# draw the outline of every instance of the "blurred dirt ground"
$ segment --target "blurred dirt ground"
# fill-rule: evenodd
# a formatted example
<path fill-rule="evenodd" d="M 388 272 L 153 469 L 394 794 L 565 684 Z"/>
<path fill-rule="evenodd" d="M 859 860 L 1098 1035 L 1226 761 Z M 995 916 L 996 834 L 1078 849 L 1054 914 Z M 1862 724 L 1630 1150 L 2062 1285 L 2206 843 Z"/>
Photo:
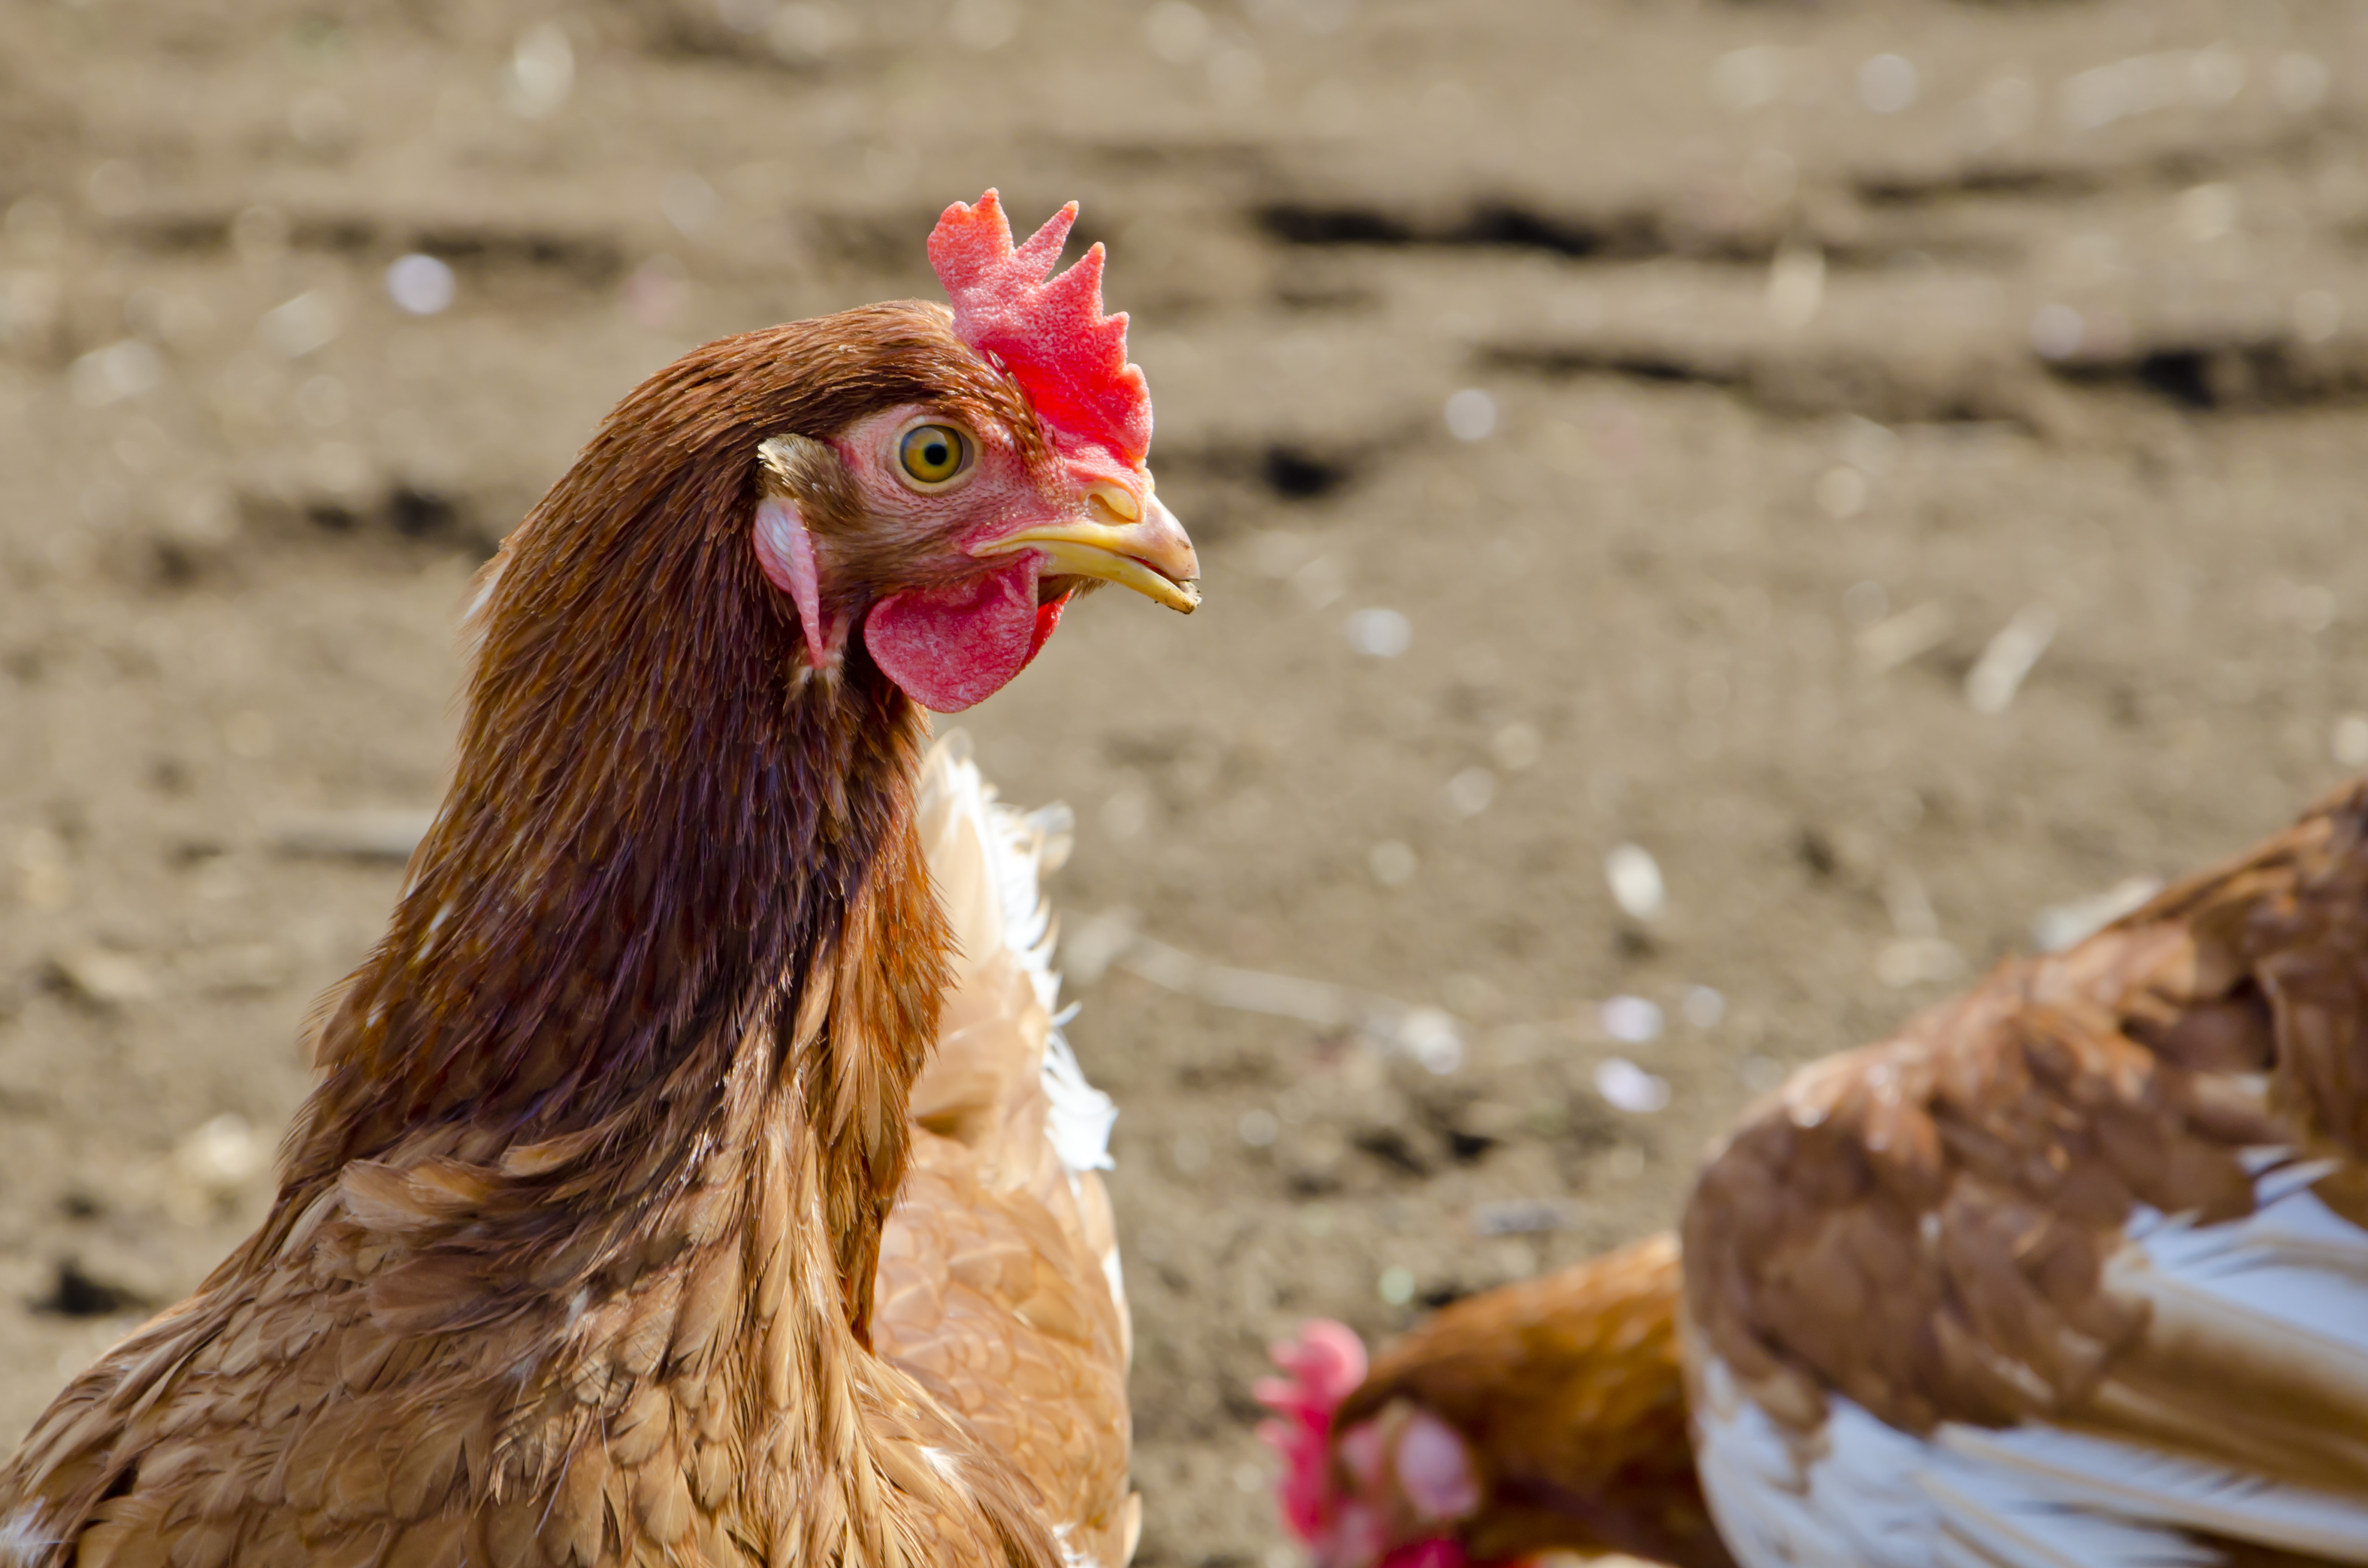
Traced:
<path fill-rule="evenodd" d="M 71 1369 L 217 1260 L 263 1211 L 271 1141 L 306 1084 L 294 1043 L 311 1000 L 359 957 L 391 903 L 406 824 L 436 801 L 453 718 L 454 624 L 472 568 L 632 381 L 705 336 L 932 287 L 921 244 L 937 209 L 996 183 L 1024 222 L 1077 196 L 1157 396 L 1162 486 L 1203 545 L 1208 608 L 1187 621 L 1106 595 L 1072 617 L 1044 660 L 965 723 L 1012 799 L 1075 803 L 1078 849 L 1063 879 L 1082 1057 L 1121 1102 L 1116 1185 L 1137 1315 L 1136 1413 L 1146 1563 L 1281 1563 L 1248 1392 L 1267 1338 L 1317 1312 L 1384 1334 L 1429 1304 L 1577 1257 L 1672 1220 L 1704 1141 L 1786 1066 L 1876 1034 L 2032 934 L 2035 915 L 2235 849 L 2367 759 L 2368 14 L 2344 4 L 1481 3 L 620 0 L 614 4 L 26 1 L 0 9 L 0 1434 L 19 1432 Z M 1326 982 L 1435 1012 L 1397 1013 L 1259 976 Z"/>

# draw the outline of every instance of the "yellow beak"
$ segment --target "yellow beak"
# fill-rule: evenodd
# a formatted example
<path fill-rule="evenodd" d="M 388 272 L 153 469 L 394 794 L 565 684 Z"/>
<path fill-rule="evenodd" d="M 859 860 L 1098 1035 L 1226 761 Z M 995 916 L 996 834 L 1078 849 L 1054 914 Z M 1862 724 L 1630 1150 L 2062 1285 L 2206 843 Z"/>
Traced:
<path fill-rule="evenodd" d="M 990 557 L 1032 549 L 1048 558 L 1051 574 L 1087 576 L 1120 584 L 1181 613 L 1190 613 L 1200 603 L 1197 558 L 1187 534 L 1172 514 L 1155 496 L 1145 498 L 1134 521 L 1105 522 L 1091 517 L 1032 527 L 971 548 L 973 556 Z M 1114 506 L 1096 486 L 1097 511 L 1122 517 L 1132 496 Z"/>

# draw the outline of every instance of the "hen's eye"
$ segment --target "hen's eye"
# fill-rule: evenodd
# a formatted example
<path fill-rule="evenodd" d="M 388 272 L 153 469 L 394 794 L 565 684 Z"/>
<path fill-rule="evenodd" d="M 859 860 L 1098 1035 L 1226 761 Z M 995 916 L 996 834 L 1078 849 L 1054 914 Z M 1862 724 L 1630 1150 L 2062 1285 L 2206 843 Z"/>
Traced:
<path fill-rule="evenodd" d="M 969 460 L 969 442 L 960 431 L 947 425 L 929 424 L 918 426 L 906 432 L 898 442 L 898 459 L 905 477 L 920 486 L 937 486 L 962 473 Z"/>

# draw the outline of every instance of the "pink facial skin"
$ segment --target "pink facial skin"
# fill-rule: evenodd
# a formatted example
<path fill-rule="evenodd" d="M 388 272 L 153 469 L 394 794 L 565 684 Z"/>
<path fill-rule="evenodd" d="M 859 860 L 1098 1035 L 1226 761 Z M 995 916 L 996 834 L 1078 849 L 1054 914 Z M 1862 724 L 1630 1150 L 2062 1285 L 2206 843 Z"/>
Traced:
<path fill-rule="evenodd" d="M 905 585 L 871 603 L 861 626 L 865 647 L 882 670 L 916 701 L 934 711 L 953 713 L 981 701 L 1018 674 L 1042 647 L 1059 619 L 1067 594 L 1039 603 L 1044 555 L 1033 551 L 979 558 L 973 551 L 1026 528 L 1076 518 L 1087 506 L 1087 484 L 1107 474 L 1076 475 L 1064 463 L 1058 479 L 1041 486 L 1008 433 L 994 426 L 977 427 L 921 404 L 904 404 L 871 415 L 849 426 L 832 444 L 855 488 L 867 525 L 860 535 L 843 538 L 809 531 L 791 503 L 771 499 L 760 506 L 752 541 L 767 578 L 797 603 L 811 660 L 817 669 L 836 666 L 854 614 L 880 584 L 864 581 L 873 574 Z M 901 478 L 897 442 L 915 424 L 954 425 L 971 437 L 972 460 L 961 475 L 939 488 L 920 489 Z M 1130 486 L 1141 497 L 1148 489 L 1138 469 Z"/>
<path fill-rule="evenodd" d="M 1326 1568 L 1466 1568 L 1466 1552 L 1451 1532 L 1481 1506 L 1482 1493 L 1467 1444 L 1454 1429 L 1429 1412 L 1395 1402 L 1380 1415 L 1337 1435 L 1334 1445 L 1346 1491 L 1335 1508 L 1340 1525 L 1327 1551 L 1318 1550 Z"/>
<path fill-rule="evenodd" d="M 1483 1497 L 1467 1445 L 1452 1427 L 1428 1412 L 1417 1410 L 1407 1418 L 1396 1437 L 1393 1469 L 1401 1493 L 1416 1517 L 1426 1525 L 1456 1521 L 1476 1510 Z"/>

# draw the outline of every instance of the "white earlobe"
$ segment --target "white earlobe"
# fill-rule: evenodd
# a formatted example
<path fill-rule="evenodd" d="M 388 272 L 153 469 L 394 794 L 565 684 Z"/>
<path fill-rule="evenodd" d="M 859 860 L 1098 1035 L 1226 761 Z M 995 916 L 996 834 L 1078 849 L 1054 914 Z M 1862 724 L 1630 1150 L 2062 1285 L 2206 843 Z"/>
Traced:
<path fill-rule="evenodd" d="M 796 606 L 812 665 L 818 670 L 837 666 L 843 650 L 846 626 L 825 622 L 822 610 L 818 563 L 813 536 L 803 525 L 795 502 L 777 497 L 767 497 L 757 511 L 752 541 L 762 572 L 776 588 L 790 595 Z"/>

